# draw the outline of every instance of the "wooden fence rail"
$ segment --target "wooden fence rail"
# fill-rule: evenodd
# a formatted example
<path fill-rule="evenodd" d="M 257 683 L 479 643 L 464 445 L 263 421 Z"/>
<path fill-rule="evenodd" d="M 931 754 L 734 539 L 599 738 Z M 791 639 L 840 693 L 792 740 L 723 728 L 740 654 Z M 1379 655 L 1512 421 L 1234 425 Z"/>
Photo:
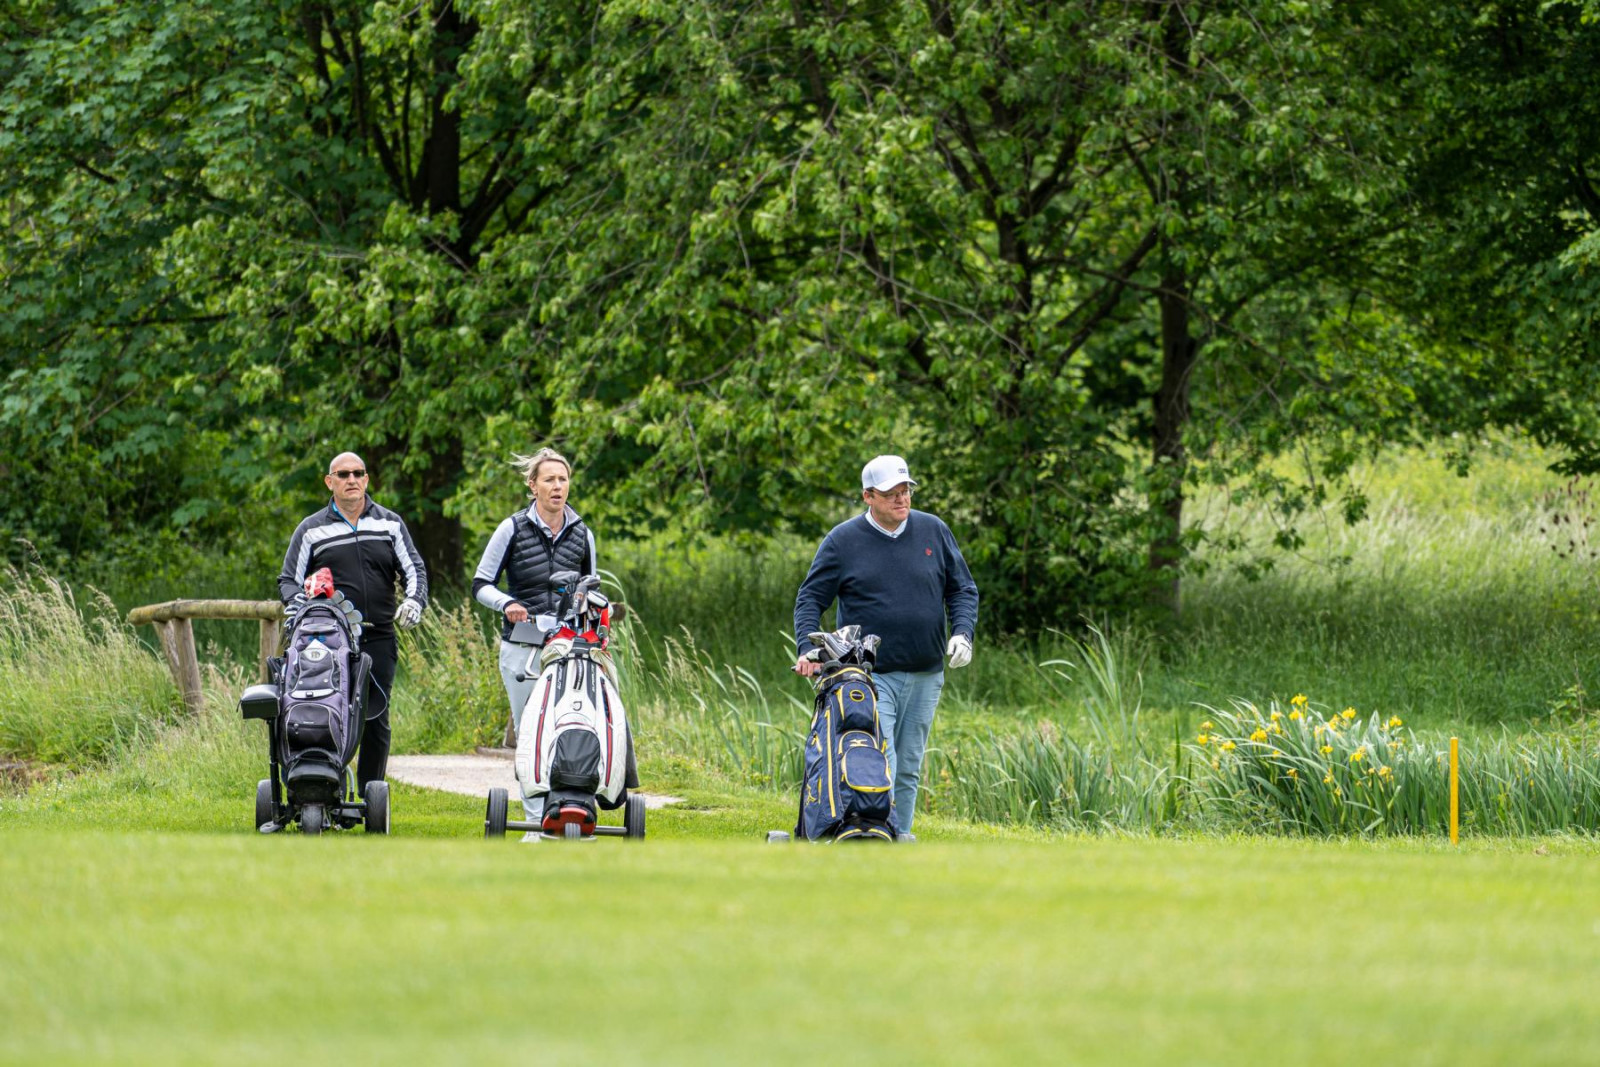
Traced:
<path fill-rule="evenodd" d="M 200 709 L 202 699 L 199 666 L 191 619 L 233 620 L 258 620 L 260 625 L 259 666 L 261 679 L 266 680 L 266 659 L 278 654 L 281 648 L 283 605 L 277 601 L 217 600 L 179 600 L 139 607 L 129 612 L 126 620 L 133 625 L 152 624 L 156 629 L 170 670 L 188 708 L 194 713 Z"/>

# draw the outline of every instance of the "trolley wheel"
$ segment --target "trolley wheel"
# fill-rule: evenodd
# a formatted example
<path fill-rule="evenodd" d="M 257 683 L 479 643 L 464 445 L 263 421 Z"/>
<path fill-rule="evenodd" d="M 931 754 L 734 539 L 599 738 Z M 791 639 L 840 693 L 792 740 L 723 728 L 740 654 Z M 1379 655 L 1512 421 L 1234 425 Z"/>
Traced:
<path fill-rule="evenodd" d="M 258 782 L 255 800 L 255 823 L 257 831 L 274 820 L 275 799 L 271 779 L 265 779 Z"/>
<path fill-rule="evenodd" d="M 308 835 L 318 835 L 323 831 L 325 823 L 325 812 L 322 804 L 307 804 L 301 809 L 300 822 L 302 832 Z"/>
<path fill-rule="evenodd" d="M 643 839 L 646 835 L 646 806 L 644 797 L 637 795 L 630 795 L 626 800 L 623 814 L 624 834 L 625 839 Z"/>
<path fill-rule="evenodd" d="M 486 815 L 484 825 L 484 834 L 486 839 L 502 838 L 506 832 L 508 801 L 507 789 L 502 788 L 492 788 L 488 794 Z"/>
<path fill-rule="evenodd" d="M 386 781 L 375 780 L 367 783 L 363 791 L 363 799 L 365 803 L 364 819 L 366 832 L 370 834 L 389 834 L 389 790 Z"/>
<path fill-rule="evenodd" d="M 583 835 L 581 826 L 577 823 L 573 822 L 566 822 L 563 827 L 563 839 L 569 841 L 581 839 Z"/>

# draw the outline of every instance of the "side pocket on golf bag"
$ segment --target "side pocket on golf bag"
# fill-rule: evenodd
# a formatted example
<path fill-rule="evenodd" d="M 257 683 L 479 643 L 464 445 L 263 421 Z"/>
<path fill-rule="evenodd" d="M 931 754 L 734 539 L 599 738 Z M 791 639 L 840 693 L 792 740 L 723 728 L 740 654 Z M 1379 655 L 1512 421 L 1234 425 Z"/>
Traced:
<path fill-rule="evenodd" d="M 312 749 L 320 749 L 339 754 L 342 749 L 343 734 L 342 725 L 334 708 L 326 704 L 307 701 L 295 701 L 290 704 L 285 719 L 285 734 L 289 750 L 293 752 L 302 752 Z"/>
<path fill-rule="evenodd" d="M 886 754 L 871 735 L 863 731 L 849 731 L 840 738 L 841 815 L 846 821 L 859 820 L 888 823 L 892 810 L 892 779 Z"/>

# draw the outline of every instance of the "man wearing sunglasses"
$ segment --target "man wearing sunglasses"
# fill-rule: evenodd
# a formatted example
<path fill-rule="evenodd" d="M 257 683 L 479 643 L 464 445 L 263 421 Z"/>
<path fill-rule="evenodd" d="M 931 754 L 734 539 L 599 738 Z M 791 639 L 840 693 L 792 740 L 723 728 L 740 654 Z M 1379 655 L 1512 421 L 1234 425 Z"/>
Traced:
<path fill-rule="evenodd" d="M 949 527 L 936 516 L 909 507 L 915 485 L 904 458 L 884 454 L 871 460 L 862 471 L 862 499 L 868 511 L 835 527 L 823 541 L 798 592 L 793 616 L 799 655 L 794 669 L 806 678 L 816 674 L 820 665 L 804 656 L 813 647 L 806 635 L 818 630 L 822 613 L 837 599 L 837 627 L 859 623 L 862 633 L 880 636 L 874 672 L 880 722 L 894 779 L 895 820 L 900 834 L 911 837 L 924 753 L 944 679 L 944 656 L 954 669 L 971 662 L 979 593 Z"/>
<path fill-rule="evenodd" d="M 306 576 L 325 566 L 331 570 L 336 586 L 363 615 L 361 648 L 373 658 L 365 724 L 357 762 L 358 788 L 385 778 L 390 739 L 388 710 L 397 661 L 395 626 L 408 629 L 418 623 L 428 597 L 426 568 L 401 517 L 377 504 L 368 496 L 369 474 L 360 456 L 346 451 L 333 459 L 324 480 L 332 495 L 329 506 L 303 519 L 292 536 L 278 582 L 281 597 L 286 604 L 301 594 Z M 396 605 L 396 584 L 403 588 L 403 599 Z"/>

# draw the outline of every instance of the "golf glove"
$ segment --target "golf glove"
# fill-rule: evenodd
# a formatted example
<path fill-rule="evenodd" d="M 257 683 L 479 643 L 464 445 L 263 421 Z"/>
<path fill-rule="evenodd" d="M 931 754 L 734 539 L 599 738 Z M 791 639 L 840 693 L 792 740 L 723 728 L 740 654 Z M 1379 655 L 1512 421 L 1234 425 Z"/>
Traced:
<path fill-rule="evenodd" d="M 422 605 L 414 599 L 407 597 L 398 607 L 395 614 L 395 623 L 402 629 L 409 629 L 417 625 L 420 620 L 423 609 Z"/>
<path fill-rule="evenodd" d="M 969 664 L 972 657 L 972 644 L 971 639 L 964 635 L 958 633 L 950 638 L 947 647 L 947 653 L 950 668 L 960 668 Z"/>

